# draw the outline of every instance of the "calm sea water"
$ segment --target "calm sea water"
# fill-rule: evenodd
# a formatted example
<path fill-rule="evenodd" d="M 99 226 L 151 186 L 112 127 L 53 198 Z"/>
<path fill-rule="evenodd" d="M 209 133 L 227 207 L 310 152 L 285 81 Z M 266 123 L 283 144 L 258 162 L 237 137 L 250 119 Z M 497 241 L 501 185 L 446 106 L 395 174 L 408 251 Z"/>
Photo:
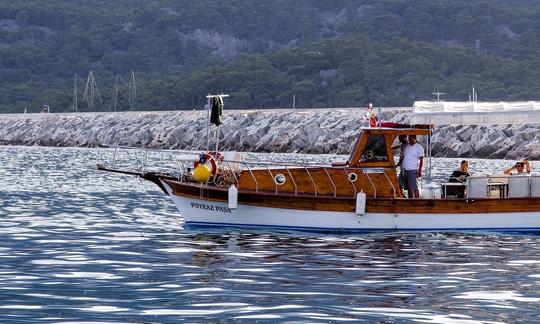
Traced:
<path fill-rule="evenodd" d="M 191 322 L 299 322 L 322 323 L 330 322 L 405 323 L 540 323 L 540 236 L 523 234 L 469 233 L 387 233 L 349 235 L 224 229 L 183 229 L 183 220 L 168 198 L 152 183 L 143 183 L 132 177 L 102 173 L 95 170 L 95 163 L 112 157 L 112 150 L 93 149 L 19 147 L 0 147 L 0 323 L 168 323 Z M 471 170 L 479 173 L 500 172 L 510 161 L 471 160 Z M 435 174 L 447 174 L 460 163 L 454 159 L 434 160 Z M 130 151 L 119 158 L 124 165 L 138 166 L 141 155 Z M 313 160 L 312 156 L 278 155 L 271 158 L 282 160 Z M 167 161 L 158 153 L 155 158 Z M 318 157 L 322 161 L 336 158 Z"/>

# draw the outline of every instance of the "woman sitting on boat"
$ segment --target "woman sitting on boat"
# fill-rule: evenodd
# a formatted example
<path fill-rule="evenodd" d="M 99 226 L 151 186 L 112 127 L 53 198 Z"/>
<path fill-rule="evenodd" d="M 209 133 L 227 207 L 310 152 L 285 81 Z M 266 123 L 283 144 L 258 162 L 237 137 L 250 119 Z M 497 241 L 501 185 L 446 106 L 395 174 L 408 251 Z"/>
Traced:
<path fill-rule="evenodd" d="M 531 169 L 530 164 L 528 160 L 524 160 L 523 162 L 517 162 L 516 164 L 509 168 L 504 171 L 504 174 L 515 175 L 528 175 L 531 173 Z"/>
<path fill-rule="evenodd" d="M 469 167 L 468 162 L 467 160 L 463 160 L 462 162 L 461 160 L 460 168 L 454 171 L 453 172 L 449 180 L 449 182 L 464 182 L 466 177 L 469 177 L 470 175 L 468 172 Z"/>

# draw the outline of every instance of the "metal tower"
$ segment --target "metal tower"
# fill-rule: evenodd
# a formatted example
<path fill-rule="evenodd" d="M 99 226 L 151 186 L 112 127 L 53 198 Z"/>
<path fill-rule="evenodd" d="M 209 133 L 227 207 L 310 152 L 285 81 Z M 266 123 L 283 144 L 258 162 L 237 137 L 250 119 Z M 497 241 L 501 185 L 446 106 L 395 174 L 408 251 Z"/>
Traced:
<path fill-rule="evenodd" d="M 114 88 L 113 95 L 113 111 L 116 111 L 118 106 L 119 94 L 126 99 L 129 105 L 129 110 L 134 110 L 136 101 L 136 84 L 135 75 L 133 71 L 131 71 L 130 78 L 129 82 L 127 82 L 119 75 L 117 75 Z"/>
<path fill-rule="evenodd" d="M 83 96 L 83 101 L 86 101 L 89 111 L 93 112 L 97 111 L 96 104 L 99 104 L 100 109 L 103 105 L 95 79 L 92 71 L 90 71 L 88 76 L 86 85 L 85 90 Z"/>

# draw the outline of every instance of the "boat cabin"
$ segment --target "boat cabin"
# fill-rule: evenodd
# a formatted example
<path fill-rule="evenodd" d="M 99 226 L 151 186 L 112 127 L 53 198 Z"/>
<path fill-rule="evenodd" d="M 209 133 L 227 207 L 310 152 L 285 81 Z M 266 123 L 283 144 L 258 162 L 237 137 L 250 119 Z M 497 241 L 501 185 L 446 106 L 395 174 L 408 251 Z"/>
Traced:
<path fill-rule="evenodd" d="M 400 135 L 415 135 L 419 136 L 424 135 L 430 135 L 430 130 L 423 128 L 403 128 L 401 129 L 377 128 L 362 129 L 347 163 L 350 167 L 360 167 L 364 168 L 375 167 L 396 167 L 392 146 L 396 139 Z"/>

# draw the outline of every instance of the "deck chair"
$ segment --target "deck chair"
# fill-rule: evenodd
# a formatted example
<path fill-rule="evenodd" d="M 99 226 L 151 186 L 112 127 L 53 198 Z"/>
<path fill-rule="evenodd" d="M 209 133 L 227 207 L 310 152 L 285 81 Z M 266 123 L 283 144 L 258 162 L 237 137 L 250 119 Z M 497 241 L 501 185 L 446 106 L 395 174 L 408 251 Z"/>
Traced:
<path fill-rule="evenodd" d="M 486 177 L 468 177 L 466 178 L 467 184 L 467 198 L 487 198 L 488 196 L 488 178 Z"/>
<path fill-rule="evenodd" d="M 529 197 L 530 193 L 529 176 L 512 176 L 508 178 L 508 197 Z"/>

